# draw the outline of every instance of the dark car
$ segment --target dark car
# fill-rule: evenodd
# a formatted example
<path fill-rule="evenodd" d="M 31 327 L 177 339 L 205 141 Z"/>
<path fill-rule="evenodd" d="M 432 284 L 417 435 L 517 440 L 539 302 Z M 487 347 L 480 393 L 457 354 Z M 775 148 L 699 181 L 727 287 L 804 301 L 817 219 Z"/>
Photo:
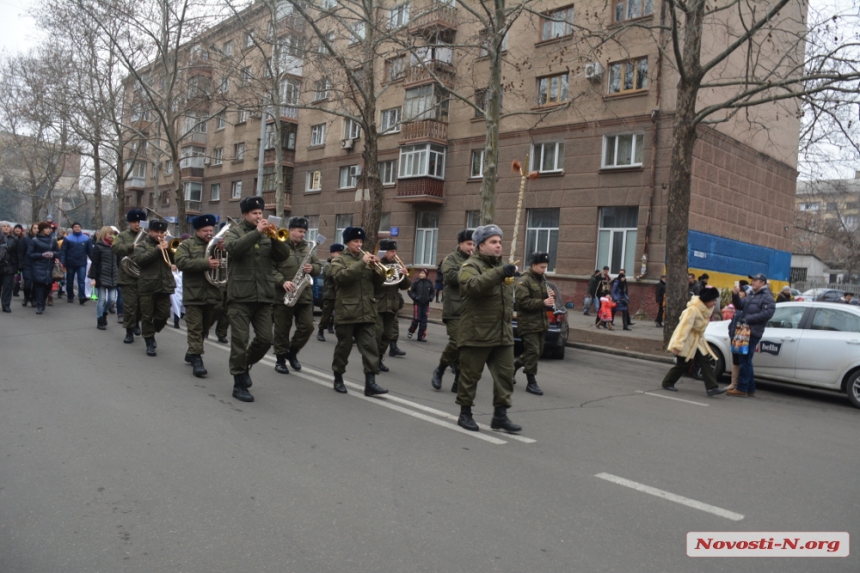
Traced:
<path fill-rule="evenodd" d="M 795 301 L 804 301 L 808 302 L 812 301 L 821 302 L 839 302 L 844 296 L 844 291 L 826 288 L 814 288 L 806 291 L 795 297 Z"/>
<path fill-rule="evenodd" d="M 322 308 L 323 304 L 323 290 L 324 280 L 321 274 L 316 277 L 313 277 L 312 292 L 313 290 L 313 306 L 316 307 Z"/>
<path fill-rule="evenodd" d="M 557 306 L 556 310 L 546 310 L 549 321 L 549 328 L 545 336 L 544 356 L 560 359 L 564 359 L 566 344 L 569 333 L 569 326 L 567 314 L 567 310 L 561 302 L 563 300 L 560 292 L 557 286 L 551 282 L 547 282 L 547 287 L 553 291 Z M 516 315 L 516 310 L 514 313 L 513 325 L 515 344 L 515 354 L 519 355 L 523 351 L 522 341 L 518 334 Z"/>

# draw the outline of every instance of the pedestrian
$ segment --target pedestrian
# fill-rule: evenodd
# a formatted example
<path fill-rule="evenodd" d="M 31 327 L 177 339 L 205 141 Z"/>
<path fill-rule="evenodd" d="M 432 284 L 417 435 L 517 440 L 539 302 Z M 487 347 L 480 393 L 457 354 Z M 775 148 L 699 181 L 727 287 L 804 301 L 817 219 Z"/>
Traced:
<path fill-rule="evenodd" d="M 614 317 L 617 312 L 622 312 L 622 326 L 625 331 L 630 330 L 629 326 L 631 325 L 628 307 L 629 300 L 626 276 L 622 269 L 614 280 L 611 286 L 611 295 L 613 300 L 616 304 L 613 310 L 612 322 L 614 326 Z"/>
<path fill-rule="evenodd" d="M 96 235 L 96 242 L 92 249 L 91 264 L 89 272 L 92 287 L 96 288 L 98 300 L 96 309 L 97 319 L 97 329 L 106 330 L 109 311 L 110 306 L 116 302 L 118 274 L 119 265 L 116 257 L 112 252 L 111 248 L 114 241 L 114 230 L 109 226 L 103 226 Z"/>
<path fill-rule="evenodd" d="M 600 295 L 600 308 L 596 321 L 595 326 L 599 328 L 601 326 L 609 330 L 615 330 L 612 321 L 616 306 L 616 302 L 612 299 L 610 288 L 606 281 L 602 281 L 598 291 Z"/>
<path fill-rule="evenodd" d="M 16 241 L 16 248 L 15 259 L 17 262 L 16 273 L 14 279 L 14 285 L 12 295 L 19 298 L 20 294 L 22 277 L 21 272 L 22 261 L 21 252 L 21 247 L 22 241 L 25 236 L 24 230 L 21 224 L 16 224 L 13 228 L 12 234 Z"/>
<path fill-rule="evenodd" d="M 735 287 L 733 291 L 733 303 L 735 307 L 743 312 L 743 319 L 750 329 L 749 350 L 748 354 L 740 355 L 740 367 L 737 388 L 729 392 L 729 395 L 739 397 L 755 397 L 755 384 L 753 363 L 754 350 L 762 337 L 767 323 L 773 315 L 775 310 L 775 303 L 774 298 L 767 286 L 767 277 L 760 273 L 749 277 L 751 282 L 751 291 L 742 299 L 739 294 L 740 287 Z"/>
<path fill-rule="evenodd" d="M 435 302 L 440 304 L 440 296 L 442 301 L 444 301 L 443 291 L 444 287 L 444 280 L 442 268 L 444 260 L 440 261 L 436 268 L 435 283 Z"/>
<path fill-rule="evenodd" d="M 701 287 L 700 283 L 696 279 L 695 274 L 689 272 L 688 277 L 688 289 L 689 287 L 688 299 L 694 296 L 698 296 Z"/>
<path fill-rule="evenodd" d="M 787 285 L 782 288 L 780 293 L 777 297 L 776 302 L 789 302 L 793 300 L 791 293 L 791 288 Z"/>
<path fill-rule="evenodd" d="M 380 372 L 389 372 L 388 367 L 384 363 L 384 356 L 387 350 L 389 356 L 396 357 L 405 356 L 405 352 L 399 349 L 397 343 L 399 328 L 397 313 L 403 305 L 403 299 L 398 290 L 407 290 L 411 284 L 406 269 L 401 267 L 402 280 L 395 284 L 380 284 L 376 286 L 375 295 L 378 311 L 376 333 L 380 356 L 378 368 Z M 379 249 L 383 253 L 380 263 L 387 266 L 397 265 L 397 241 L 382 238 L 379 242 Z"/>
<path fill-rule="evenodd" d="M 839 302 L 852 305 L 857 305 L 858 301 L 854 297 L 854 293 L 850 292 L 845 292 L 843 297 L 841 298 Z"/>
<path fill-rule="evenodd" d="M 19 264 L 21 265 L 24 297 L 22 305 L 26 307 L 29 302 L 32 306 L 36 306 L 35 299 L 35 283 L 33 282 L 32 267 L 32 261 L 27 255 L 30 245 L 33 240 L 39 233 L 39 223 L 33 223 L 30 228 L 27 234 L 19 243 Z"/>
<path fill-rule="evenodd" d="M 698 282 L 699 286 L 698 290 L 701 294 L 701 290 L 708 286 L 709 276 L 707 273 L 704 273 L 698 277 Z"/>
<path fill-rule="evenodd" d="M 501 429 L 511 433 L 521 432 L 522 428 L 510 420 L 506 412 L 512 403 L 514 364 L 514 343 L 512 321 L 512 286 L 507 279 L 512 279 L 517 271 L 515 264 L 504 264 L 502 260 L 502 230 L 493 224 L 478 227 L 472 234 L 477 251 L 461 266 L 459 281 L 462 300 L 462 309 L 458 340 L 460 352 L 459 367 L 461 371 L 456 402 L 461 408 L 457 424 L 469 431 L 478 431 L 479 427 L 472 417 L 472 410 L 477 390 L 477 385 L 482 375 L 485 365 L 489 368 L 493 381 L 493 400 L 494 412 L 490 427 L 495 430 Z"/>
<path fill-rule="evenodd" d="M 37 309 L 36 313 L 41 315 L 44 311 L 47 299 L 51 291 L 51 287 L 54 281 L 53 274 L 55 258 L 59 256 L 59 247 L 56 241 L 52 236 L 51 224 L 47 222 L 41 222 L 36 226 L 37 235 L 31 238 L 27 245 L 27 254 L 31 267 L 31 279 L 33 286 L 34 303 Z"/>
<path fill-rule="evenodd" d="M 586 298 L 588 299 L 584 305 L 584 310 L 583 314 L 586 316 L 590 316 L 589 312 L 592 307 L 599 311 L 599 303 L 595 304 L 597 289 L 601 280 L 601 271 L 596 269 L 589 280 L 587 287 Z"/>
<path fill-rule="evenodd" d="M 133 265 L 124 266 L 122 260 L 128 257 L 127 264 L 132 263 L 136 242 L 143 239 L 146 234 L 141 231 L 141 221 L 145 221 L 147 217 L 145 210 L 133 209 L 127 213 L 126 218 L 128 228 L 115 237 L 111 248 L 120 263 L 118 270 L 118 285 L 121 290 L 123 302 L 123 326 L 126 332 L 123 343 L 134 343 L 134 336 L 140 336 L 141 332 L 139 325 L 140 317 L 139 294 L 139 277 L 133 272 L 128 272 L 127 268 L 131 269 Z"/>
<path fill-rule="evenodd" d="M 331 276 L 331 261 L 341 255 L 345 248 L 343 244 L 336 243 L 330 246 L 330 257 L 323 266 L 322 275 L 324 280 L 323 287 L 323 305 L 318 329 L 317 340 L 325 342 L 324 330 L 328 330 L 330 334 L 334 334 L 334 310 L 336 298 L 336 293 L 334 280 Z"/>
<path fill-rule="evenodd" d="M 717 359 L 703 335 L 708 325 L 719 295 L 719 290 L 713 287 L 703 287 L 698 296 L 694 296 L 688 303 L 671 338 L 667 348 L 676 356 L 676 363 L 665 376 L 662 382 L 662 388 L 667 391 L 678 392 L 675 384 L 689 369 L 690 363 L 694 361 L 699 365 L 706 388 L 706 392 L 709 397 L 718 395 L 726 392 L 725 388 L 720 388 L 717 382 L 714 371 L 707 357 L 711 356 Z"/>
<path fill-rule="evenodd" d="M 156 348 L 155 335 L 163 329 L 170 317 L 171 307 L 170 295 L 175 292 L 175 281 L 170 263 L 165 260 L 169 247 L 165 237 L 168 226 L 167 220 L 154 219 L 150 221 L 146 238 L 135 246 L 133 259 L 139 270 L 139 299 L 142 335 L 146 345 L 146 355 L 152 357 L 156 356 Z"/>
<path fill-rule="evenodd" d="M 434 291 L 433 284 L 427 278 L 427 271 L 424 269 L 419 269 L 417 279 L 412 283 L 407 292 L 409 296 L 413 301 L 413 319 L 408 331 L 407 337 L 411 339 L 417 328 L 418 332 L 417 342 L 426 342 L 426 334 L 429 305 L 433 299 Z"/>
<path fill-rule="evenodd" d="M 81 225 L 75 221 L 72 226 L 72 232 L 65 236 L 60 253 L 60 262 L 66 269 L 66 286 L 67 302 L 74 303 L 74 294 L 73 285 L 77 286 L 79 303 L 83 305 L 87 302 L 85 281 L 87 261 L 92 255 L 92 243 L 89 237 L 82 232 Z"/>
<path fill-rule="evenodd" d="M 660 280 L 656 288 L 655 297 L 658 308 L 657 319 L 656 317 L 655 323 L 656 327 L 663 327 L 663 318 L 665 307 L 666 283 L 666 275 L 661 275 Z"/>
<path fill-rule="evenodd" d="M 726 388 L 726 392 L 737 389 L 740 370 L 740 353 L 731 352 L 732 360 L 731 382 Z M 729 321 L 728 329 L 729 341 L 733 338 L 738 324 L 742 319 L 743 315 L 743 311 L 734 308 L 734 304 L 730 304 L 725 308 L 731 309 L 731 313 L 728 319 Z M 740 298 L 744 298 L 748 291 L 752 289 L 746 284 L 741 286 L 738 293 Z M 726 316 L 724 311 L 723 317 L 725 320 Z M 743 283 L 747 283 L 747 281 L 740 281 Z"/>
<path fill-rule="evenodd" d="M 18 251 L 18 240 L 14 234 L 13 229 L 10 222 L 4 221 L 0 221 L 0 305 L 2 312 L 11 313 L 11 300 L 14 288 L 14 280 L 19 268 Z"/>
<path fill-rule="evenodd" d="M 523 352 L 514 362 L 514 374 L 522 367 L 527 377 L 526 391 L 536 395 L 543 395 L 543 391 L 538 385 L 536 379 L 539 359 L 543 353 L 546 333 L 550 327 L 547 313 L 555 310 L 554 292 L 547 287 L 546 274 L 549 262 L 549 253 L 535 252 L 529 258 L 530 267 L 515 284 L 515 301 L 517 313 L 517 332 L 523 344 Z"/>

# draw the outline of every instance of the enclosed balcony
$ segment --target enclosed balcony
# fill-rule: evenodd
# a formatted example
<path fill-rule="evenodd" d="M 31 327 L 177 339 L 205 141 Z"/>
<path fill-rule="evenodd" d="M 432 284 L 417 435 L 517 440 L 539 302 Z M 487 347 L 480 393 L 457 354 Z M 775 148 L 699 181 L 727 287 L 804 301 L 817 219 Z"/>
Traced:
<path fill-rule="evenodd" d="M 197 215 L 201 214 L 202 202 L 200 201 L 185 200 L 185 211 L 187 215 Z"/>
<path fill-rule="evenodd" d="M 125 184 L 125 188 L 129 190 L 134 189 L 143 189 L 145 186 L 145 177 L 132 176 L 127 179 Z"/>
<path fill-rule="evenodd" d="M 432 2 L 417 9 L 418 13 L 410 23 L 408 27 L 409 34 L 420 35 L 429 35 L 446 30 L 457 30 L 457 9 L 454 5 L 444 2 Z"/>
<path fill-rule="evenodd" d="M 399 202 L 418 204 L 444 204 L 444 198 L 443 191 L 444 185 L 444 181 L 439 179 L 428 177 L 422 177 L 418 178 L 398 179 L 395 200 Z"/>

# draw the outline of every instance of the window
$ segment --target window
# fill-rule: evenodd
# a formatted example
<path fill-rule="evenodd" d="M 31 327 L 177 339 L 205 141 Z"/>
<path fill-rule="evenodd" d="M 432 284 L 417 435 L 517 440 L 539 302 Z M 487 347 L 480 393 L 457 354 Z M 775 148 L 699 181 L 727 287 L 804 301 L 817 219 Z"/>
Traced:
<path fill-rule="evenodd" d="M 564 142 L 550 142 L 548 143 L 536 144 L 533 148 L 531 170 L 542 173 L 559 172 L 563 170 L 564 150 Z"/>
<path fill-rule="evenodd" d="M 340 167 L 339 188 L 355 188 L 362 171 L 360 165 L 353 165 L 349 166 Z"/>
<path fill-rule="evenodd" d="M 434 119 L 440 121 L 447 121 L 448 117 L 448 100 L 444 95 L 441 89 L 431 84 L 405 90 L 405 95 L 403 117 L 403 121 L 412 121 L 424 119 Z"/>
<path fill-rule="evenodd" d="M 438 212 L 419 212 L 416 228 L 416 237 L 414 261 L 414 265 L 436 266 L 436 258 L 438 231 Z"/>
<path fill-rule="evenodd" d="M 290 34 L 281 39 L 279 43 L 281 61 L 284 62 L 283 58 L 286 56 L 301 57 L 304 50 L 304 42 L 301 36 Z"/>
<path fill-rule="evenodd" d="M 596 268 L 610 266 L 610 273 L 616 274 L 621 268 L 630 269 L 634 268 L 634 260 L 636 245 L 639 209 L 637 205 L 628 207 L 600 207 L 599 214 L 597 257 Z"/>
<path fill-rule="evenodd" d="M 807 307 L 791 305 L 787 305 L 777 308 L 772 317 L 766 324 L 766 328 L 783 328 L 794 329 L 798 328 Z"/>
<path fill-rule="evenodd" d="M 244 142 L 234 144 L 234 156 L 235 160 L 243 160 L 244 158 L 245 145 Z"/>
<path fill-rule="evenodd" d="M 466 229 L 473 230 L 480 226 L 480 211 L 474 210 L 476 211 L 466 211 Z"/>
<path fill-rule="evenodd" d="M 400 121 L 401 107 L 384 110 L 381 113 L 381 129 L 380 134 L 396 133 L 400 131 Z"/>
<path fill-rule="evenodd" d="M 242 199 L 242 181 L 233 181 L 231 189 L 231 195 L 232 199 Z"/>
<path fill-rule="evenodd" d="M 350 43 L 353 44 L 364 40 L 365 36 L 365 23 L 362 21 L 357 21 L 352 24 L 351 27 L 352 38 Z"/>
<path fill-rule="evenodd" d="M 169 160 L 165 161 L 165 173 L 170 176 L 173 172 L 173 162 L 172 160 Z"/>
<path fill-rule="evenodd" d="M 322 38 L 320 38 L 317 45 L 317 53 L 322 54 L 329 54 L 328 49 L 326 46 L 326 42 L 329 45 L 333 45 L 334 41 L 334 32 L 330 32 L 325 35 L 325 43 Z"/>
<path fill-rule="evenodd" d="M 826 209 L 829 210 L 837 210 L 838 208 L 838 204 L 835 202 L 827 202 Z"/>
<path fill-rule="evenodd" d="M 330 87 L 330 81 L 327 79 L 324 79 L 315 81 L 314 90 L 313 101 L 318 101 L 323 100 L 328 98 L 328 94 Z"/>
<path fill-rule="evenodd" d="M 180 167 L 181 169 L 192 168 L 204 168 L 205 151 L 205 147 L 195 146 L 182 147 L 181 154 Z"/>
<path fill-rule="evenodd" d="M 301 82 L 297 80 L 288 78 L 282 81 L 280 85 L 281 97 L 281 101 L 282 105 L 298 105 L 301 86 Z"/>
<path fill-rule="evenodd" d="M 335 240 L 334 242 L 343 244 L 343 232 L 345 228 L 353 225 L 353 214 L 337 214 L 336 217 L 336 227 Z"/>
<path fill-rule="evenodd" d="M 538 105 L 546 105 L 564 103 L 568 98 L 568 91 L 569 81 L 567 72 L 559 75 L 550 76 L 538 79 Z"/>
<path fill-rule="evenodd" d="M 326 124 L 319 124 L 311 127 L 311 139 L 310 146 L 320 146 L 325 144 Z"/>
<path fill-rule="evenodd" d="M 489 57 L 489 52 L 488 48 L 489 42 L 493 39 L 491 32 L 484 28 L 480 40 L 480 49 L 479 58 Z M 499 52 L 503 52 L 507 50 L 508 36 L 505 32 L 499 47 Z"/>
<path fill-rule="evenodd" d="M 810 330 L 831 331 L 853 333 L 860 333 L 860 318 L 852 313 L 834 309 L 817 308 L 815 312 Z"/>
<path fill-rule="evenodd" d="M 397 160 L 391 160 L 389 161 L 384 161 L 379 163 L 379 168 L 380 178 L 383 185 L 392 185 L 396 183 L 397 171 Z"/>
<path fill-rule="evenodd" d="M 821 205 L 817 202 L 806 202 L 800 204 L 800 211 L 818 211 Z"/>
<path fill-rule="evenodd" d="M 220 129 L 225 128 L 226 124 L 226 112 L 222 111 L 221 110 L 216 117 L 216 129 Z"/>
<path fill-rule="evenodd" d="M 526 241 L 525 253 L 530 254 L 536 252 L 545 252 L 549 254 L 548 272 L 554 272 L 556 268 L 559 227 L 560 209 L 554 209 L 529 209 L 527 214 Z"/>
<path fill-rule="evenodd" d="M 204 76 L 196 75 L 188 78 L 187 87 L 187 95 L 189 99 L 200 97 L 206 97 L 209 95 L 210 83 L 210 79 Z"/>
<path fill-rule="evenodd" d="M 404 3 L 394 7 L 389 10 L 389 29 L 395 29 L 407 25 L 409 18 L 409 3 Z"/>
<path fill-rule="evenodd" d="M 303 215 L 308 221 L 308 228 L 306 234 L 306 240 L 311 242 L 315 241 L 319 232 L 319 215 Z"/>
<path fill-rule="evenodd" d="M 195 114 L 185 116 L 184 121 L 184 127 L 186 133 L 196 132 L 201 133 L 206 133 L 206 123 L 205 119 Z"/>
<path fill-rule="evenodd" d="M 250 31 L 245 34 L 244 41 L 244 46 L 245 48 L 249 48 L 253 46 L 254 44 L 254 36 L 253 31 Z"/>
<path fill-rule="evenodd" d="M 131 175 L 132 178 L 145 178 L 146 172 L 146 163 L 142 161 L 136 161 L 133 165 Z"/>
<path fill-rule="evenodd" d="M 202 196 L 203 184 L 199 182 L 184 182 L 183 185 L 184 192 L 184 196 L 186 201 L 193 201 L 198 202 L 202 201 Z"/>
<path fill-rule="evenodd" d="M 475 100 L 476 107 L 474 110 L 474 117 L 481 118 L 485 116 L 485 111 L 489 103 L 489 90 L 485 89 L 480 89 L 475 92 Z M 500 111 L 502 109 L 504 93 L 503 92 L 499 94 Z"/>
<path fill-rule="evenodd" d="M 247 66 L 242 68 L 241 73 L 241 86 L 246 86 L 250 83 L 253 78 L 252 66 Z"/>
<path fill-rule="evenodd" d="M 276 19 L 280 20 L 293 13 L 293 9 L 292 4 L 286 0 L 279 0 L 276 5 Z"/>
<path fill-rule="evenodd" d="M 222 165 L 223 161 L 223 149 L 224 148 L 221 147 L 213 149 L 213 156 L 212 161 L 213 165 Z"/>
<path fill-rule="evenodd" d="M 842 215 L 841 218 L 842 225 L 848 230 L 852 231 L 856 229 L 858 224 L 858 217 L 853 215 Z"/>
<path fill-rule="evenodd" d="M 636 18 L 649 15 L 653 13 L 653 0 L 617 0 L 615 6 L 614 17 L 616 22 L 621 22 L 625 20 Z"/>
<path fill-rule="evenodd" d="M 483 166 L 484 150 L 472 150 L 471 157 L 471 165 L 470 178 L 483 178 Z"/>
<path fill-rule="evenodd" d="M 344 138 L 349 139 L 358 139 L 361 134 L 361 128 L 360 124 L 356 121 L 351 119 L 344 119 Z"/>
<path fill-rule="evenodd" d="M 542 24 L 541 40 L 544 41 L 573 34 L 573 6 L 563 8 L 547 13 L 541 18 Z"/>
<path fill-rule="evenodd" d="M 391 83 L 404 78 L 406 71 L 406 57 L 403 55 L 388 59 L 385 62 L 385 81 Z"/>
<path fill-rule="evenodd" d="M 378 231 L 381 233 L 390 233 L 391 225 L 391 212 L 385 213 L 380 213 L 380 222 Z"/>
<path fill-rule="evenodd" d="M 210 188 L 210 201 L 220 201 L 220 184 L 212 184 Z"/>
<path fill-rule="evenodd" d="M 647 89 L 647 84 L 648 62 L 648 58 L 639 58 L 641 59 L 622 62 L 617 62 L 610 65 L 609 84 L 609 94 L 621 93 L 638 90 Z"/>
<path fill-rule="evenodd" d="M 242 123 L 246 122 L 247 118 L 247 110 L 241 109 L 237 111 L 237 119 L 236 123 Z"/>
<path fill-rule="evenodd" d="M 642 150 L 644 139 L 644 134 L 622 134 L 624 135 L 604 136 L 603 165 L 604 168 L 637 166 L 642 166 Z"/>
<path fill-rule="evenodd" d="M 309 171 L 307 174 L 306 187 L 306 191 L 321 191 L 321 170 L 316 170 L 314 171 Z"/>
<path fill-rule="evenodd" d="M 400 147 L 400 162 L 399 177 L 403 178 L 427 176 L 439 179 L 444 179 L 446 147 L 430 144 Z"/>
<path fill-rule="evenodd" d="M 233 54 L 233 42 L 231 41 L 227 41 L 223 43 L 222 48 L 222 52 L 224 56 L 231 57 Z"/>

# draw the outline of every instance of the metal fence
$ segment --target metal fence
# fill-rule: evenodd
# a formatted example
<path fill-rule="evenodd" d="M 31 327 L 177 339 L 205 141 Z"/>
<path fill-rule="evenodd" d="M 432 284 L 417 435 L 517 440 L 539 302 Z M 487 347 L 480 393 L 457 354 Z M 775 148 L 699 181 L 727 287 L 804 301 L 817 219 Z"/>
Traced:
<path fill-rule="evenodd" d="M 814 288 L 826 288 L 852 292 L 856 292 L 860 289 L 860 285 L 849 283 L 830 283 L 811 281 L 799 281 L 791 284 L 792 287 L 802 292 Z"/>

